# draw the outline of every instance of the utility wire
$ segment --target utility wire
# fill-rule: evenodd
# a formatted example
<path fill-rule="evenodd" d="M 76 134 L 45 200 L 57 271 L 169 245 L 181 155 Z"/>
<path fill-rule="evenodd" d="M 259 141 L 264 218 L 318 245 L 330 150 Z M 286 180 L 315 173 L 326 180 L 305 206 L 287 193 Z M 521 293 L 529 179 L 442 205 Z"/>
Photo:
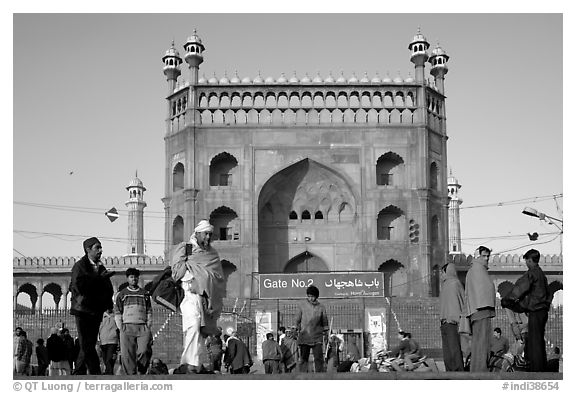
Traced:
<path fill-rule="evenodd" d="M 17 205 L 56 210 L 65 211 L 96 214 L 102 214 L 109 209 L 107 208 L 100 208 L 76 206 L 47 204 L 21 201 L 13 201 L 13 205 Z M 540 202 L 550 200 L 554 200 L 558 206 L 557 198 L 563 198 L 563 194 L 551 194 L 553 195 L 531 197 L 509 201 L 495 202 L 487 204 L 460 207 L 460 210 L 490 207 L 498 207 L 521 204 L 528 202 Z M 161 211 L 156 211 L 146 210 L 144 216 L 148 218 L 165 218 L 165 212 Z M 117 209 L 119 213 L 127 213 L 131 210 L 125 209 Z M 412 214 L 423 212 L 423 210 L 419 210 L 417 211 L 411 210 Z M 245 214 L 246 217 L 252 217 L 252 214 Z M 373 215 L 365 213 L 364 216 L 371 216 Z"/>

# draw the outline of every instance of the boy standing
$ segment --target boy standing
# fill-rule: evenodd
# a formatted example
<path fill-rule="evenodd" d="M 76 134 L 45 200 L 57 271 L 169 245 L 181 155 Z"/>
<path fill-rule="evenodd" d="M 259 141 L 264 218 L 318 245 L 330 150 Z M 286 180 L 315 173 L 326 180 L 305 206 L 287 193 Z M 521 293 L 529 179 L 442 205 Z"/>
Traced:
<path fill-rule="evenodd" d="M 114 311 L 116 324 L 120 332 L 121 363 L 123 374 L 128 375 L 145 374 L 148 361 L 148 350 L 150 338 L 151 316 L 152 310 L 149 296 L 144 289 L 138 286 L 140 271 L 135 268 L 130 268 L 126 270 L 128 286 L 117 293 Z"/>

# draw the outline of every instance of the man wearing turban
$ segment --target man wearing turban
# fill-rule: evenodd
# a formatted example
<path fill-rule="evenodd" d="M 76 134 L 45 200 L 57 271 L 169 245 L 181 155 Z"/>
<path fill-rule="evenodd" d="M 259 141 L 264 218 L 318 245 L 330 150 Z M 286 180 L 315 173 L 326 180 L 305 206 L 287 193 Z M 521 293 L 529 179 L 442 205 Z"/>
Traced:
<path fill-rule="evenodd" d="M 92 237 L 83 241 L 84 256 L 74 264 L 72 269 L 71 282 L 69 287 L 71 292 L 71 301 L 70 314 L 74 315 L 76 324 L 80 349 L 76 363 L 74 374 L 86 374 L 86 368 L 91 375 L 101 375 L 100 362 L 95 347 L 97 340 L 98 332 L 104 311 L 113 307 L 113 289 L 110 278 L 114 273 L 107 270 L 101 261 L 102 245 L 96 237 Z"/>
<path fill-rule="evenodd" d="M 172 277 L 176 282 L 180 281 L 185 294 L 180 306 L 184 339 L 184 346 L 180 364 L 188 364 L 190 371 L 196 372 L 200 371 L 205 350 L 204 340 L 207 335 L 217 333 L 216 323 L 220 315 L 223 305 L 222 300 L 225 293 L 225 283 L 220 260 L 217 252 L 210 246 L 214 228 L 207 220 L 201 220 L 196 227 L 187 248 L 187 243 L 183 242 L 178 245 L 174 251 L 171 261 Z"/>

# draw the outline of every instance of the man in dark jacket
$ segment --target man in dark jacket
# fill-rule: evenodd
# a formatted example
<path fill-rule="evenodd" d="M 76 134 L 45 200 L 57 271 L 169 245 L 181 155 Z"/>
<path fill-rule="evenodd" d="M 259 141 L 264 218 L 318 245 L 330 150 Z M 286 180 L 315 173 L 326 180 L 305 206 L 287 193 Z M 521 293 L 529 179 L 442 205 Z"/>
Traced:
<path fill-rule="evenodd" d="M 49 360 L 47 350 L 44 345 L 44 341 L 41 337 L 37 341 L 37 345 L 35 350 L 37 359 L 38 369 L 38 376 L 45 376 L 47 369 L 49 365 Z"/>
<path fill-rule="evenodd" d="M 106 269 L 100 259 L 102 254 L 102 247 L 100 242 L 95 236 L 82 242 L 85 254 L 73 267 L 70 287 L 71 293 L 71 302 L 70 313 L 75 316 L 80 349 L 73 374 L 85 374 L 87 369 L 91 375 L 101 375 L 100 362 L 95 348 L 99 328 L 104 311 L 113 307 L 112 297 L 113 289 L 110 277 L 114 274 Z"/>
<path fill-rule="evenodd" d="M 67 357 L 67 353 L 66 346 L 62 338 L 55 327 L 51 329 L 51 334 L 46 341 L 46 346 L 48 357 L 50 362 L 49 371 L 49 376 L 69 375 L 71 370 Z"/>
<path fill-rule="evenodd" d="M 324 372 L 324 365 L 323 342 L 326 341 L 329 329 L 327 315 L 324 305 L 318 302 L 319 292 L 317 286 L 311 285 L 306 289 L 307 300 L 301 304 L 296 317 L 296 324 L 299 332 L 298 339 L 298 344 L 300 349 L 299 370 L 304 373 L 308 372 L 308 360 L 311 348 L 312 349 L 314 358 L 315 373 Z"/>
<path fill-rule="evenodd" d="M 233 332 L 226 342 L 226 349 L 224 361 L 227 369 L 228 367 L 231 374 L 248 374 L 253 363 L 248 349 L 244 343 L 237 337 L 237 333 Z"/>
<path fill-rule="evenodd" d="M 525 356 L 529 364 L 529 371 L 540 372 L 546 370 L 546 348 L 544 336 L 546 323 L 548 318 L 548 313 L 551 301 L 551 296 L 546 277 L 539 265 L 540 254 L 536 249 L 531 249 L 525 253 L 523 257 L 527 267 L 528 271 L 519 278 L 510 292 L 505 298 L 519 305 L 528 315 L 528 329 L 525 347 Z"/>

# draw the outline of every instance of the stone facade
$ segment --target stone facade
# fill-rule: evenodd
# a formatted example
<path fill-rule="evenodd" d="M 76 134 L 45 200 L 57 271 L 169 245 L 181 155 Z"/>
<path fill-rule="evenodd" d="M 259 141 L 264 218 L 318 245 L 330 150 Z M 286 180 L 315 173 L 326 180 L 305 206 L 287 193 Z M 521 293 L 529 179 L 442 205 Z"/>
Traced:
<path fill-rule="evenodd" d="M 169 257 L 172 246 L 188 238 L 199 220 L 207 217 L 215 227 L 215 247 L 230 264 L 236 287 L 230 289 L 235 297 L 254 297 L 254 273 L 313 271 L 386 271 L 390 265 L 400 271 L 403 284 L 399 296 L 434 296 L 438 278 L 437 270 L 448 257 L 445 97 L 443 93 L 447 56 L 438 46 L 429 57 L 427 40 L 419 31 L 409 46 L 416 78 L 341 77 L 267 78 L 198 78 L 205 48 L 196 33 L 184 44 L 189 71 L 188 82 L 180 78 L 182 58 L 173 46 L 164 57 L 164 70 L 169 86 L 165 141 L 166 160 L 165 207 L 165 257 Z M 430 73 L 436 80 L 429 83 L 424 72 L 427 61 L 431 64 Z"/>

